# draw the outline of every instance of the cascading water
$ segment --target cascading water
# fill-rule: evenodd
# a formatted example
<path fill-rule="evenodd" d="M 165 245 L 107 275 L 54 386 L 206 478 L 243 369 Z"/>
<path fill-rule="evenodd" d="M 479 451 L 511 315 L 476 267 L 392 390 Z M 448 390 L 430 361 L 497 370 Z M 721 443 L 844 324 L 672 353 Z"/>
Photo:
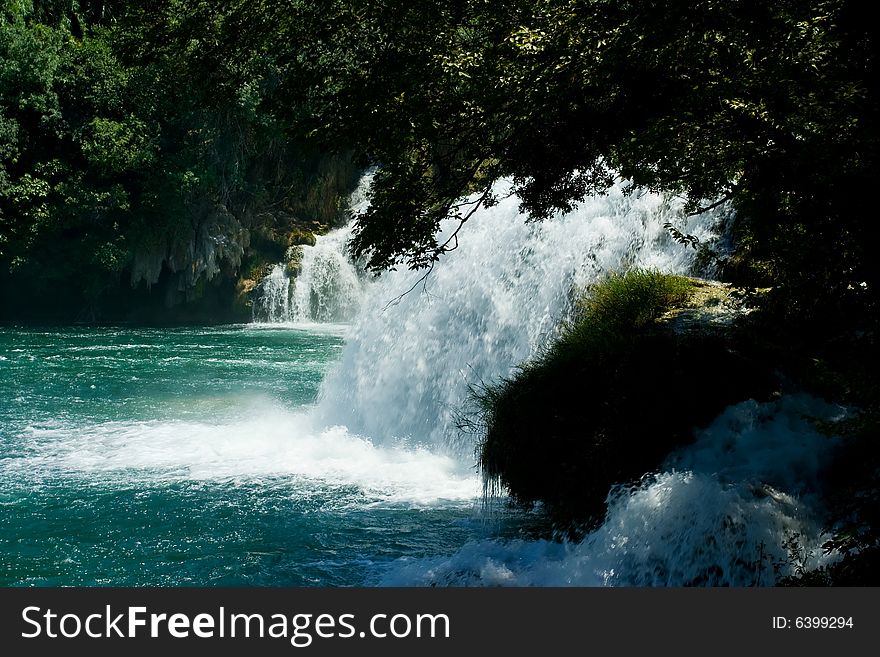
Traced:
<path fill-rule="evenodd" d="M 399 561 L 383 575 L 383 585 L 574 586 L 741 586 L 771 585 L 800 568 L 816 568 L 835 559 L 822 551 L 823 536 L 815 512 L 815 486 L 821 463 L 835 442 L 817 432 L 806 417 L 841 418 L 842 410 L 806 396 L 794 396 L 768 403 L 744 402 L 729 408 L 689 446 L 670 455 L 660 473 L 649 477 L 637 488 L 611 491 L 605 522 L 580 542 L 476 540 L 450 556 Z"/>
<path fill-rule="evenodd" d="M 260 284 L 254 303 L 254 320 L 271 324 L 284 323 L 342 323 L 350 321 L 357 315 L 367 280 L 346 253 L 346 246 L 351 236 L 351 225 L 315 237 L 315 244 L 292 247 L 288 258 L 298 260 L 298 275 L 292 276 L 286 263 L 276 264 Z M 365 207 L 372 173 L 366 173 L 348 200 L 349 211 L 356 214 Z"/>
<path fill-rule="evenodd" d="M 344 251 L 350 237 L 351 227 L 344 227 L 316 237 L 314 246 L 306 245 L 298 246 L 299 274 L 291 277 L 286 264 L 276 264 L 261 283 L 254 302 L 254 317 L 256 321 L 271 323 L 302 323 L 306 322 L 341 323 L 350 321 L 358 312 L 366 280 Z"/>
<path fill-rule="evenodd" d="M 467 468 L 473 465 L 473 446 L 456 441 L 458 413 L 468 404 L 470 387 L 504 378 L 545 344 L 569 309 L 572 289 L 587 285 L 611 271 L 639 267 L 694 274 L 695 253 L 671 239 L 663 224 L 669 223 L 707 243 L 716 239 L 730 212 L 722 208 L 695 218 L 684 215 L 681 203 L 652 194 L 628 196 L 617 186 L 605 196 L 589 199 L 568 215 L 538 224 L 524 222 L 514 197 L 476 213 L 461 232 L 459 249 L 443 257 L 420 287 L 418 272 L 388 272 L 369 290 L 338 365 L 325 379 L 315 419 L 328 425 L 340 424 L 378 444 L 425 446 L 436 452 L 455 454 Z M 745 403 L 731 408 L 691 447 L 671 457 L 667 467 L 635 489 L 611 492 L 606 523 L 579 543 L 485 541 L 470 543 L 453 556 L 396 562 L 381 579 L 384 584 L 675 585 L 767 585 L 796 566 L 785 543 L 805 545 L 804 562 L 818 563 L 820 535 L 807 482 L 816 480 L 820 458 L 830 443 L 801 418 L 807 412 L 831 418 L 839 409 L 818 408 L 810 399 L 786 399 L 769 404 Z M 451 222 L 442 229 L 446 235 L 457 227 Z"/>
<path fill-rule="evenodd" d="M 315 246 L 302 246 L 301 273 L 293 280 L 289 321 L 346 322 L 352 320 L 359 309 L 365 281 L 344 251 L 351 234 L 351 227 L 344 227 L 317 238 Z"/>
<path fill-rule="evenodd" d="M 291 314 L 291 300 L 290 296 L 291 282 L 284 264 L 276 264 L 268 275 L 261 281 L 259 293 L 254 303 L 254 317 L 258 317 L 269 323 L 281 323 L 294 321 Z"/>
<path fill-rule="evenodd" d="M 667 221 L 705 241 L 711 241 L 728 215 L 721 209 L 696 217 L 686 217 L 679 202 L 651 194 L 627 195 L 617 186 L 606 195 L 589 199 L 571 214 L 541 223 L 526 223 L 518 210 L 518 199 L 509 196 L 496 206 L 478 211 L 461 231 L 459 248 L 441 258 L 424 283 L 405 295 L 423 273 L 404 271 L 385 272 L 367 292 L 363 311 L 348 336 L 342 360 L 323 386 L 319 415 L 328 424 L 342 424 L 377 441 L 402 440 L 446 450 L 457 434 L 455 426 L 471 386 L 498 380 L 536 352 L 551 337 L 568 310 L 572 289 L 589 284 L 609 272 L 635 266 L 689 274 L 695 265 L 694 252 L 673 241 L 664 226 Z M 455 227 L 451 221 L 444 228 L 446 235 Z M 505 196 L 503 185 L 499 185 L 499 196 Z"/>

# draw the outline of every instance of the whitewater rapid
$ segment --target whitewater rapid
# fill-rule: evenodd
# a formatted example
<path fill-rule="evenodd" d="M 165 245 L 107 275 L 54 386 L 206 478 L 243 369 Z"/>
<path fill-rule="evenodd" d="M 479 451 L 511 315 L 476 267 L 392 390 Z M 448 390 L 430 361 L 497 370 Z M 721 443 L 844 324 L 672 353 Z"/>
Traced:
<path fill-rule="evenodd" d="M 801 394 L 766 403 L 747 401 L 730 407 L 711 426 L 699 433 L 695 443 L 672 454 L 658 473 L 647 476 L 637 487 L 609 491 L 609 509 L 602 525 L 579 542 L 542 540 L 472 541 L 453 554 L 422 559 L 401 559 L 386 570 L 378 582 L 390 586 L 768 586 L 802 568 L 811 569 L 833 562 L 836 556 L 824 554 L 821 545 L 826 540 L 817 513 L 817 483 L 823 459 L 834 446 L 834 441 L 816 431 L 808 418 L 841 419 L 844 410 Z"/>

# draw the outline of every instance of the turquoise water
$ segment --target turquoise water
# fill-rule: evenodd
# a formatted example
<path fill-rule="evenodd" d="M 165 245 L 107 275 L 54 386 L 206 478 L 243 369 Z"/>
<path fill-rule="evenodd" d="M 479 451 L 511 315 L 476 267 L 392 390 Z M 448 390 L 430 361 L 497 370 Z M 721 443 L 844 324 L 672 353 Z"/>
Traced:
<path fill-rule="evenodd" d="M 339 327 L 279 328 L 248 326 L 172 329 L 94 328 L 0 329 L 0 585 L 214 585 L 347 586 L 379 583 L 385 571 L 411 559 L 452 552 L 472 538 L 513 531 L 497 518 L 490 524 L 480 514 L 479 483 L 472 467 L 406 444 L 378 446 L 339 427 L 315 427 L 311 417 L 323 377 L 340 355 L 344 341 Z"/>

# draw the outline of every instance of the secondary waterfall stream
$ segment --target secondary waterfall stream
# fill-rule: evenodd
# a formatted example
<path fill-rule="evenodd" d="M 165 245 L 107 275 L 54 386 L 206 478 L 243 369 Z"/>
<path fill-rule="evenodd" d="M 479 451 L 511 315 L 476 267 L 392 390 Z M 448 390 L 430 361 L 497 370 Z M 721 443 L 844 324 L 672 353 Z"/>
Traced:
<path fill-rule="evenodd" d="M 315 244 L 292 247 L 299 250 L 299 274 L 294 277 L 289 274 L 286 263 L 276 264 L 262 282 L 254 306 L 254 315 L 256 319 L 270 323 L 335 323 L 352 321 L 359 309 L 366 280 L 345 254 L 345 245 L 350 237 L 350 228 L 346 227 L 316 237 Z"/>
<path fill-rule="evenodd" d="M 367 277 L 346 254 L 346 245 L 351 236 L 351 224 L 315 237 L 315 243 L 295 246 L 288 250 L 288 261 L 274 265 L 269 273 L 261 282 L 254 299 L 253 313 L 255 321 L 273 324 L 336 323 L 353 321 L 359 311 L 367 282 Z M 350 213 L 359 213 L 368 203 L 367 194 L 373 173 L 369 172 L 363 175 L 348 203 Z M 291 264 L 296 265 L 291 272 Z"/>

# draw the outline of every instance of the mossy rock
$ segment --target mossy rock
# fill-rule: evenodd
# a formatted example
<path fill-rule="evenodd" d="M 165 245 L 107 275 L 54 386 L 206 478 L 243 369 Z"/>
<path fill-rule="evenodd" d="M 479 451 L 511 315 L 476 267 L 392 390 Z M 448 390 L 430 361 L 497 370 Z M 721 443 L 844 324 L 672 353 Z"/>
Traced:
<path fill-rule="evenodd" d="M 285 266 L 288 277 L 295 278 L 301 273 L 302 267 L 303 250 L 301 246 L 290 246 L 285 255 Z"/>
<path fill-rule="evenodd" d="M 281 260 L 288 246 L 286 234 L 267 226 L 263 226 L 251 230 L 250 235 L 250 244 L 249 253 L 258 259 L 268 262 L 277 262 Z"/>
<path fill-rule="evenodd" d="M 671 450 L 692 440 L 696 428 L 705 426 L 730 404 L 750 398 L 769 398 L 776 387 L 775 377 L 763 366 L 736 352 L 726 323 L 703 321 L 701 330 L 695 330 L 694 310 L 723 306 L 724 300 L 703 290 L 703 306 L 699 301 L 699 282 L 645 271 L 612 277 L 592 289 L 580 300 L 578 317 L 563 327 L 561 336 L 534 361 L 524 364 L 515 376 L 477 392 L 480 415 L 477 422 L 486 432 L 479 448 L 479 461 L 485 477 L 496 487 L 507 491 L 514 500 L 527 504 L 542 502 L 562 529 L 588 528 L 604 518 L 607 497 L 612 486 L 633 484 L 657 467 Z M 692 312 L 687 331 L 682 329 L 682 312 Z"/>
<path fill-rule="evenodd" d="M 240 278 L 236 283 L 234 296 L 232 300 L 232 312 L 238 316 L 245 316 L 251 312 L 253 301 L 252 297 L 253 293 L 259 286 L 259 281 L 249 278 Z"/>
<path fill-rule="evenodd" d="M 245 278 L 241 278 L 236 285 L 236 296 L 239 298 L 248 298 L 257 287 L 259 284 L 256 280 Z"/>
<path fill-rule="evenodd" d="M 274 265 L 273 263 L 254 257 L 252 257 L 243 269 L 240 281 L 244 281 L 249 280 L 257 283 L 269 275 Z"/>
<path fill-rule="evenodd" d="M 304 245 L 309 246 L 314 246 L 316 242 L 316 237 L 314 232 L 301 228 L 296 227 L 288 233 L 287 242 L 288 247 L 300 246 Z"/>

